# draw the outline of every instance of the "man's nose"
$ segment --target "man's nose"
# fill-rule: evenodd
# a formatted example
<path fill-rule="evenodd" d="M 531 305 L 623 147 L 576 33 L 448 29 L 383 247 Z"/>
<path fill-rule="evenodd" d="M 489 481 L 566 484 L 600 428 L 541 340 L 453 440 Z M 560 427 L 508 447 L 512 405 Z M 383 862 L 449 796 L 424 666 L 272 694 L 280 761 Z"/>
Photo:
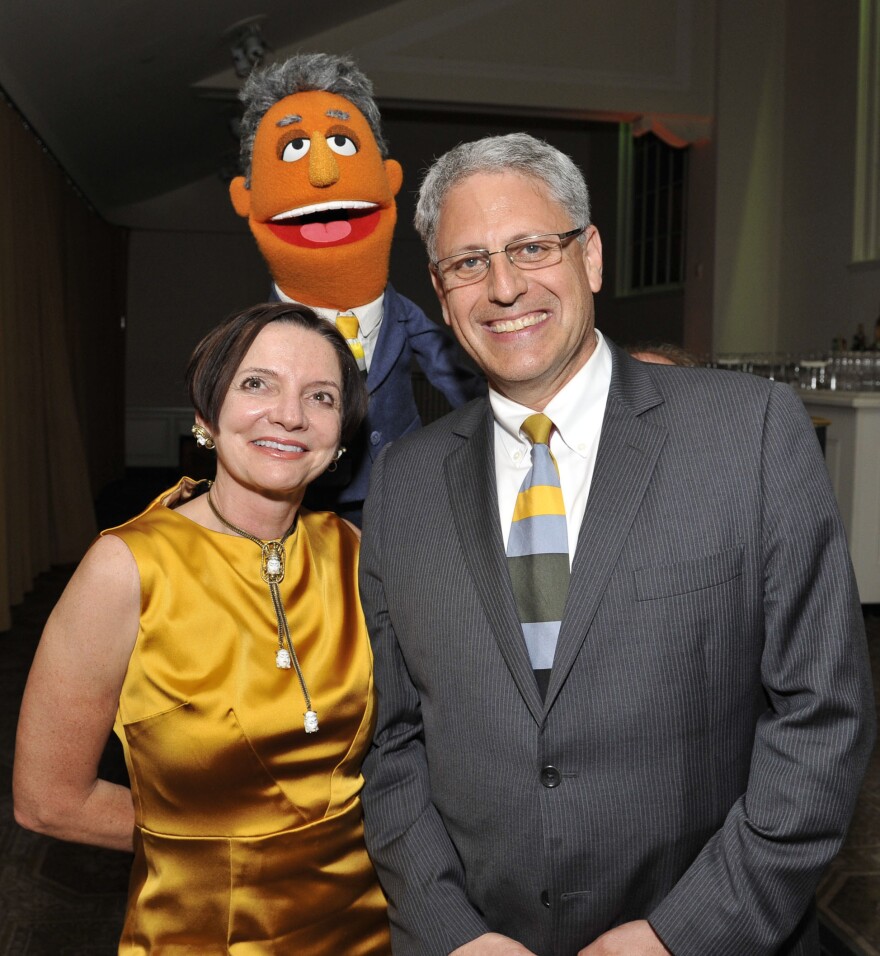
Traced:
<path fill-rule="evenodd" d="M 339 180 L 340 174 L 338 164 L 334 154 L 328 145 L 326 139 L 322 133 L 315 131 L 311 137 L 311 145 L 309 151 L 309 179 L 312 186 L 321 188 L 335 184 Z"/>
<path fill-rule="evenodd" d="M 528 284 L 524 272 L 512 263 L 504 250 L 490 257 L 490 267 L 487 279 L 489 297 L 494 301 L 510 303 L 514 301 L 527 290 Z"/>

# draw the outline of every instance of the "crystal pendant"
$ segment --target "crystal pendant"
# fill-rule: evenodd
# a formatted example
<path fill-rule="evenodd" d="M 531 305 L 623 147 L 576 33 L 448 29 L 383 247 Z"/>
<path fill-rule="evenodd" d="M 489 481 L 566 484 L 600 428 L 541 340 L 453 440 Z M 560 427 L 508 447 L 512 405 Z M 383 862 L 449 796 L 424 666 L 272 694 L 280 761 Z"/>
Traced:
<path fill-rule="evenodd" d="M 291 657 L 289 651 L 280 647 L 276 653 L 276 667 L 280 669 L 291 669 Z"/>
<path fill-rule="evenodd" d="M 318 716 L 316 712 L 311 709 L 304 714 L 304 724 L 306 733 L 313 733 L 318 731 Z"/>

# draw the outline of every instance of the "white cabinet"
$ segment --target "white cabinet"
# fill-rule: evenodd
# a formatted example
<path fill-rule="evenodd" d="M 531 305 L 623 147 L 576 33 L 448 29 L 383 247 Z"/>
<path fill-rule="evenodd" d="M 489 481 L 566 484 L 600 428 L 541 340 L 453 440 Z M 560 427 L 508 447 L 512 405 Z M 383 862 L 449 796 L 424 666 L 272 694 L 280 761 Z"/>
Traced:
<path fill-rule="evenodd" d="M 880 392 L 799 391 L 810 416 L 825 418 L 831 422 L 826 431 L 826 460 L 846 529 L 862 603 L 880 603 Z"/>

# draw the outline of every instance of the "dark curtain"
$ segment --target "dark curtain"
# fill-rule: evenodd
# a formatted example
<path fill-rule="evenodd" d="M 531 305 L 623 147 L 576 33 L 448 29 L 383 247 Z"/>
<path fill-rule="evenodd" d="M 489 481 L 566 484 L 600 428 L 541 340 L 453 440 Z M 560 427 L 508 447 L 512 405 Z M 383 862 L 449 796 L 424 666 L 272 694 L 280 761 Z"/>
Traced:
<path fill-rule="evenodd" d="M 125 231 L 103 222 L 67 181 L 66 176 L 14 110 L 0 99 L 0 631 L 10 626 L 10 607 L 21 601 L 36 575 L 50 566 L 78 561 L 96 533 L 93 500 L 102 487 L 122 474 L 124 461 L 124 371 Z"/>

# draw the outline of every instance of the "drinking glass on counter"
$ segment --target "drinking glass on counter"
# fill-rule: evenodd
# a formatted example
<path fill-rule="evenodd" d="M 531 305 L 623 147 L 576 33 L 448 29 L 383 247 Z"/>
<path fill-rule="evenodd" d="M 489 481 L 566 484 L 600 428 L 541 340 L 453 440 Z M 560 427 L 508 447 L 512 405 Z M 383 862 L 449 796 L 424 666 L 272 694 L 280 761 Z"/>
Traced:
<path fill-rule="evenodd" d="M 827 388 L 829 383 L 828 370 L 829 360 L 822 358 L 804 358 L 799 361 L 799 371 L 798 384 L 803 389 L 813 390 Z"/>
<path fill-rule="evenodd" d="M 880 390 L 880 351 L 843 351 L 832 354 L 830 362 L 831 370 L 829 388 L 842 391 L 867 391 Z"/>
<path fill-rule="evenodd" d="M 808 353 L 797 355 L 786 353 L 774 353 L 722 354 L 710 357 L 705 363 L 708 367 L 741 371 L 759 375 L 774 380 L 788 383 L 805 390 L 864 391 L 880 391 L 880 350 L 853 351 L 847 350 L 828 353 Z"/>

